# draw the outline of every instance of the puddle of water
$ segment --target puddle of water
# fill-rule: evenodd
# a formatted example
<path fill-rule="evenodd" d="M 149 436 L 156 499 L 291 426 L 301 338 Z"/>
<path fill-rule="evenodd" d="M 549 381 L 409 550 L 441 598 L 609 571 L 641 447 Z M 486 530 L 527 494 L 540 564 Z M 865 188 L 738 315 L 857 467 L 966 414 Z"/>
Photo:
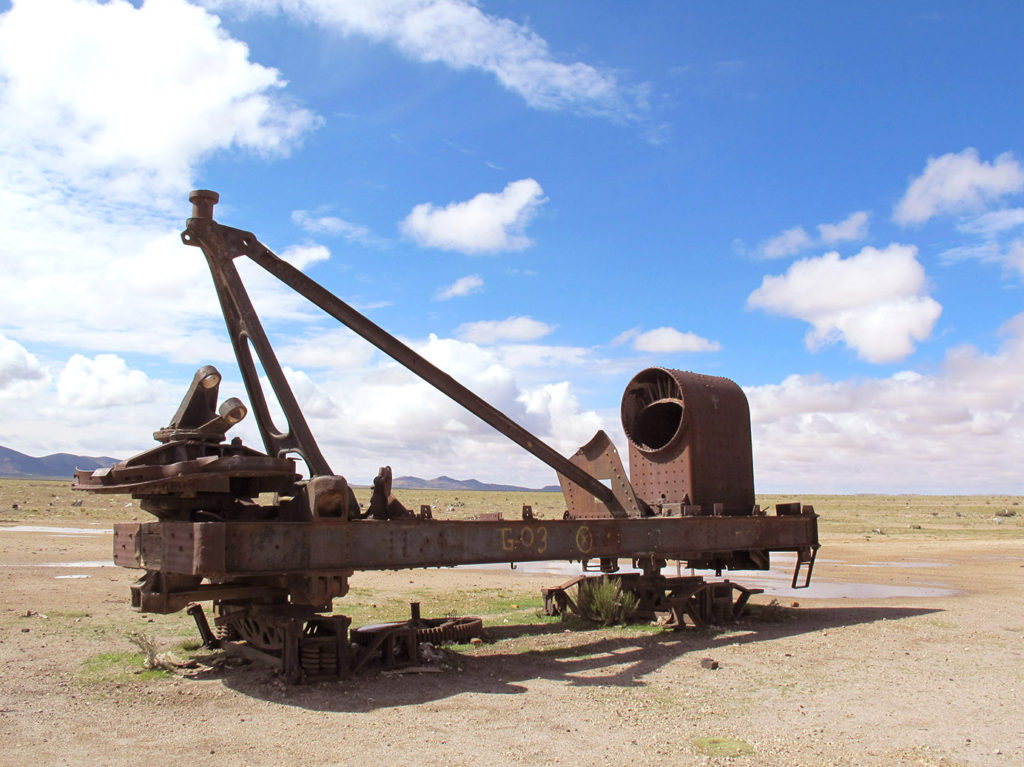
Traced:
<path fill-rule="evenodd" d="M 0 532 L 17 532 L 48 533 L 59 536 L 82 535 L 108 535 L 113 532 L 109 529 L 83 528 L 73 528 L 25 525 L 15 525 L 13 526 L 0 526 Z"/>
<path fill-rule="evenodd" d="M 872 562 L 857 564 L 842 563 L 846 566 L 850 567 L 873 568 L 889 567 L 894 568 L 936 568 L 949 567 L 951 563 L 941 562 L 917 561 L 902 561 L 898 562 L 888 561 L 883 561 L 879 562 Z"/>
<path fill-rule="evenodd" d="M 733 580 L 749 588 L 763 588 L 766 595 L 797 598 L 834 599 L 850 598 L 855 599 L 884 599 L 906 597 L 941 597 L 955 595 L 955 590 L 943 587 L 933 586 L 927 587 L 902 584 L 881 584 L 825 581 L 820 579 L 812 579 L 811 585 L 804 589 L 791 589 L 791 573 L 783 573 L 755 571 L 746 573 L 734 573 Z"/>

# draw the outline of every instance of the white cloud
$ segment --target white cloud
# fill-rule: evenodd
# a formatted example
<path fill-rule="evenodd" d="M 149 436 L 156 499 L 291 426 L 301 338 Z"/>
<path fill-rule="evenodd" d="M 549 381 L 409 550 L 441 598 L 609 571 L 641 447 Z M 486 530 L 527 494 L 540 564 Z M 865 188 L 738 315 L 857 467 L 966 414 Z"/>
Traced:
<path fill-rule="evenodd" d="M 20 402 L 30 400 L 32 396 L 50 387 L 50 375 L 35 355 L 29 352 L 21 344 L 0 334 L 0 402 Z"/>
<path fill-rule="evenodd" d="M 957 227 L 960 231 L 992 237 L 1001 232 L 1024 225 L 1024 208 L 1011 208 L 991 211 L 980 216 L 958 224 Z"/>
<path fill-rule="evenodd" d="M 483 279 L 478 275 L 468 275 L 457 280 L 452 284 L 438 291 L 435 296 L 435 300 L 443 301 L 456 297 L 464 296 L 479 292 L 483 289 L 484 283 Z"/>
<path fill-rule="evenodd" d="M 316 215 L 304 210 L 297 210 L 292 212 L 292 221 L 303 230 L 313 234 L 324 234 L 343 237 L 347 242 L 355 242 L 370 247 L 382 247 L 387 244 L 385 240 L 375 235 L 368 227 L 350 222 L 335 216 L 321 215 Z"/>
<path fill-rule="evenodd" d="M 846 241 L 860 240 L 867 237 L 869 213 L 865 211 L 856 211 L 843 220 L 835 223 L 822 223 L 817 226 L 819 238 L 812 238 L 802 226 L 794 227 L 764 241 L 757 246 L 757 253 L 764 258 L 773 259 L 794 255 L 819 245 L 832 245 Z M 743 253 L 742 241 L 734 241 L 733 248 Z"/>
<path fill-rule="evenodd" d="M 523 232 L 536 214 L 539 207 L 545 200 L 541 186 L 532 177 L 509 183 L 501 193 L 480 193 L 468 201 L 451 203 L 440 209 L 429 203 L 416 205 L 401 225 L 402 231 L 421 246 L 472 253 L 494 252 L 510 250 L 521 250 L 533 243 Z"/>
<path fill-rule="evenodd" d="M 315 263 L 328 260 L 330 257 L 330 252 L 328 248 L 322 245 L 316 244 L 307 244 L 303 245 L 294 245 L 287 248 L 280 253 L 280 257 L 296 268 L 302 270 Z"/>
<path fill-rule="evenodd" d="M 818 229 L 821 242 L 827 244 L 864 239 L 867 235 L 869 214 L 865 211 L 859 211 L 852 214 L 842 221 L 832 224 L 818 224 Z"/>
<path fill-rule="evenodd" d="M 154 390 L 151 380 L 142 371 L 129 369 L 125 361 L 116 355 L 108 354 L 98 354 L 92 360 L 77 354 L 71 357 L 60 374 L 56 387 L 59 404 L 75 408 L 107 408 L 152 401 Z"/>
<path fill-rule="evenodd" d="M 552 442 L 552 447 L 569 456 L 587 442 L 605 425 L 603 420 L 595 411 L 583 411 L 568 381 L 550 384 L 546 384 L 530 390 L 523 390 L 517 399 L 531 416 L 538 416 L 544 433 L 558 435 Z"/>
<path fill-rule="evenodd" d="M 323 403 L 330 403 L 307 416 L 332 468 L 354 482 L 368 483 L 380 465 L 390 464 L 397 475 L 408 474 L 431 477 L 443 473 L 458 477 L 516 483 L 531 486 L 556 483 L 555 472 L 459 405 L 390 360 L 378 357 L 376 363 L 358 369 L 334 370 L 312 376 Z M 425 341 L 410 344 L 424 357 L 563 454 L 571 454 L 600 428 L 614 430 L 614 415 L 611 421 L 581 407 L 572 384 L 547 379 L 526 386 L 520 379 L 524 369 L 512 367 L 503 360 L 504 349 L 430 335 Z M 311 395 L 296 382 L 296 395 L 304 402 Z M 289 369 L 289 381 L 301 380 Z"/>
<path fill-rule="evenodd" d="M 799 226 L 787 230 L 761 243 L 758 247 L 758 252 L 765 258 L 773 259 L 793 255 L 813 245 L 813 241 L 803 228 Z"/>
<path fill-rule="evenodd" d="M 53 174 L 94 196 L 127 200 L 140 196 L 179 194 L 188 188 L 196 162 L 215 151 L 235 147 L 266 153 L 284 153 L 318 121 L 311 112 L 289 106 L 276 94 L 284 85 L 277 71 L 248 61 L 248 47 L 224 34 L 216 17 L 181 0 L 151 0 L 138 9 L 122 0 L 101 3 L 90 0 L 51 0 L 45 3 L 18 0 L 0 19 L 0 155 L 18 159 L 36 181 Z"/>
<path fill-rule="evenodd" d="M 19 343 L 0 335 L 0 390 L 4 390 L 20 382 L 45 380 L 47 376 L 46 372 L 35 356 L 31 354 Z"/>
<path fill-rule="evenodd" d="M 586 115 L 601 115 L 617 120 L 637 120 L 648 112 L 647 87 L 623 85 L 616 73 L 579 62 L 567 62 L 550 51 L 547 42 L 527 26 L 483 12 L 472 0 L 394 0 L 384 3 L 373 0 L 351 0 L 341 3 L 330 0 L 209 0 L 209 5 L 265 13 L 283 11 L 304 23 L 334 30 L 343 35 L 356 35 L 391 44 L 409 58 L 420 61 L 441 63 L 455 70 L 476 69 L 492 74 L 504 87 L 520 95 L 531 107 L 549 110 L 567 110 Z"/>
<path fill-rule="evenodd" d="M 718 351 L 721 347 L 718 341 L 710 341 L 691 332 L 682 332 L 670 327 L 662 327 L 639 333 L 633 339 L 634 348 L 641 352 L 660 353 L 677 353 Z"/>
<path fill-rule="evenodd" d="M 178 233 L 189 208 L 186 198 L 198 163 L 215 152 L 230 149 L 283 154 L 318 122 L 311 113 L 291 106 L 280 94 L 284 84 L 277 72 L 249 61 L 247 46 L 227 36 L 214 16 L 181 0 L 151 0 L 138 9 L 124 1 L 58 0 L 42 3 L 19 0 L 0 16 L 0 187 L 0 227 L 5 239 L 5 268 L 0 271 L 0 290 L 6 298 L 0 328 L 26 341 L 46 342 L 78 350 L 140 352 L 178 360 L 233 360 L 209 274 L 200 252 L 182 245 Z M 269 304 L 279 306 L 296 315 L 295 305 L 279 297 Z M 268 294 L 280 297 L 285 292 L 276 286 Z"/>
<path fill-rule="evenodd" d="M 333 418 L 340 409 L 329 393 L 306 373 L 286 366 L 282 369 L 304 416 L 308 418 Z M 271 391 L 269 379 L 260 379 L 265 391 Z M 283 415 L 277 420 L 280 425 L 284 420 Z"/>
<path fill-rule="evenodd" d="M 275 347 L 281 362 L 297 368 L 330 368 L 358 370 L 367 366 L 375 354 L 374 347 L 346 327 L 338 327 L 325 332 L 309 334 L 305 337 Z"/>
<path fill-rule="evenodd" d="M 982 243 L 963 245 L 948 249 L 939 254 L 940 260 L 947 263 L 952 263 L 969 260 L 975 260 L 981 262 L 994 262 L 1000 260 L 1001 256 L 999 243 L 992 241 Z"/>
<path fill-rule="evenodd" d="M 555 368 L 578 367 L 584 365 L 593 365 L 595 361 L 588 349 L 581 347 L 543 345 L 519 343 L 498 347 L 496 350 L 502 363 L 513 370 L 525 370 L 531 368 Z"/>
<path fill-rule="evenodd" d="M 937 215 L 981 209 L 987 203 L 1004 195 L 1024 189 L 1024 170 L 1011 153 L 1000 154 L 992 164 L 980 161 L 977 149 L 968 147 L 959 153 L 948 153 L 937 158 L 930 157 L 922 174 L 911 181 L 905 194 L 894 209 L 893 220 L 901 225 L 920 224 Z"/>
<path fill-rule="evenodd" d="M 125 457 L 153 446 L 152 432 L 168 423 L 188 385 L 180 380 L 172 383 L 151 379 L 113 355 L 99 355 L 91 359 L 77 354 L 62 362 L 42 362 L 36 352 L 24 351 L 31 358 L 29 376 L 0 389 L 0 443 L 31 455 L 42 455 L 60 451 L 86 455 L 105 455 Z"/>
<path fill-rule="evenodd" d="M 1024 279 L 1024 240 L 1018 238 L 1009 245 L 1005 261 L 1007 267 L 1017 272 L 1020 277 Z"/>
<path fill-rule="evenodd" d="M 456 330 L 456 335 L 464 341 L 479 344 L 490 344 L 500 341 L 509 341 L 520 342 L 531 341 L 549 334 L 554 330 L 554 326 L 550 325 L 527 316 L 511 317 L 501 321 L 482 321 L 462 324 Z"/>
<path fill-rule="evenodd" d="M 806 338 L 807 346 L 812 350 L 841 340 L 870 363 L 893 362 L 904 358 L 914 350 L 914 343 L 928 337 L 941 312 L 941 306 L 928 295 L 924 269 L 916 258 L 917 249 L 911 246 L 893 244 L 883 250 L 867 247 L 855 256 L 844 260 L 836 252 L 794 262 L 785 275 L 765 276 L 761 286 L 748 297 L 747 306 L 764 309 L 778 315 L 796 317 L 812 324 Z"/>
<path fill-rule="evenodd" d="M 904 370 L 888 378 L 833 381 L 817 376 L 791 376 L 778 384 L 746 388 L 751 408 L 758 488 L 799 492 L 828 492 L 1019 493 L 1019 467 L 1005 457 L 1024 451 L 1024 392 L 1019 383 L 1024 373 L 1024 315 L 1019 315 L 1004 327 L 1008 340 L 996 355 L 984 355 L 969 346 L 950 351 L 941 370 L 931 376 Z"/>

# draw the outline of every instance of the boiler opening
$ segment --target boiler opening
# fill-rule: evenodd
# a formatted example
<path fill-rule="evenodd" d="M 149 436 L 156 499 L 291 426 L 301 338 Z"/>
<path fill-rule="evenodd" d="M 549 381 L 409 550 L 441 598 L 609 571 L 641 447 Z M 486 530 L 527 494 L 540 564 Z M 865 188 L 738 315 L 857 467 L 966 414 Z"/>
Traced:
<path fill-rule="evenodd" d="M 638 415 L 635 422 L 633 437 L 638 446 L 650 450 L 657 450 L 668 445 L 678 431 L 683 415 L 683 407 L 681 401 L 674 399 L 664 399 L 652 403 L 643 408 Z"/>

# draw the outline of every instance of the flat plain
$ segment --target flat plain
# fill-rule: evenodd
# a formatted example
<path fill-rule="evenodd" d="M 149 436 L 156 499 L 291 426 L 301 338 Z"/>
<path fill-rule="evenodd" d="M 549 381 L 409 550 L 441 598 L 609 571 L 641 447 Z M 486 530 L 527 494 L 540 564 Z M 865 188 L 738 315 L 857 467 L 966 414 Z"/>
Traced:
<path fill-rule="evenodd" d="M 1024 765 L 1024 498 L 1008 496 L 763 496 L 760 504 L 797 500 L 814 505 L 820 517 L 821 548 L 811 590 L 786 590 L 785 560 L 777 572 L 726 574 L 737 582 L 766 588 L 737 624 L 673 632 L 649 625 L 603 628 L 543 617 L 539 588 L 561 583 L 572 568 L 459 568 L 355 573 L 349 595 L 334 604 L 357 624 L 406 617 L 410 600 L 421 602 L 425 616 L 479 614 L 493 642 L 449 648 L 431 673 L 389 673 L 376 669 L 342 682 L 288 687 L 268 669 L 223 663 L 197 646 L 195 627 L 186 615 L 150 616 L 130 611 L 127 587 L 139 573 L 111 566 L 111 524 L 149 517 L 125 497 L 73 494 L 66 482 L 0 479 L 0 739 L 0 764 L 375 764 L 774 765 Z M 431 503 L 438 518 L 467 518 L 496 510 L 513 519 L 527 503 L 541 519 L 562 516 L 560 494 L 396 491 L 408 508 Z M 208 669 L 178 673 L 145 671 L 131 631 L 184 658 L 196 657 Z"/>

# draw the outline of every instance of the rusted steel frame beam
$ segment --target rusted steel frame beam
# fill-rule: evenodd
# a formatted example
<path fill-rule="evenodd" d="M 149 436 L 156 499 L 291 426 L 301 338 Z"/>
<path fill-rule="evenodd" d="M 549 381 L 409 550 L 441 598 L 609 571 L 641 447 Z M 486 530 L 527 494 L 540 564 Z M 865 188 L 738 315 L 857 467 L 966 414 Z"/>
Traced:
<path fill-rule="evenodd" d="M 431 521 L 401 520 L 352 522 L 325 520 L 315 523 L 289 522 L 231 522 L 122 524 L 115 526 L 115 561 L 117 565 L 204 576 L 326 573 L 342 570 L 393 569 L 549 560 L 578 560 L 605 557 L 702 560 L 741 551 L 798 551 L 817 547 L 816 516 L 805 515 L 788 517 L 697 517 L 615 520 Z"/>
<path fill-rule="evenodd" d="M 614 516 L 625 516 L 626 512 L 610 489 L 497 409 L 271 251 L 251 233 L 218 224 L 211 219 L 189 218 L 183 238 L 188 245 L 199 245 L 207 256 L 229 328 L 250 397 L 258 390 L 259 406 L 253 405 L 258 420 L 269 424 L 270 420 L 245 341 L 246 336 L 251 339 L 279 398 L 284 394 L 290 401 L 281 403 L 293 432 L 301 431 L 305 423 L 277 363 L 232 263 L 233 257 L 246 256 L 315 305 L 548 465 L 605 503 Z M 306 450 L 305 443 L 315 446 L 311 434 L 307 441 L 301 433 L 298 440 Z M 320 471 L 311 466 L 312 474 L 330 474 L 330 470 Z M 250 388 L 249 375 L 254 378 L 255 386 Z"/>
<path fill-rule="evenodd" d="M 301 455 L 313 476 L 329 475 L 333 473 L 321 452 L 303 415 L 235 267 L 233 259 L 244 252 L 246 239 L 256 240 L 252 235 L 221 226 L 211 219 L 190 218 L 181 237 L 185 244 L 200 247 L 206 257 L 238 364 L 266 450 L 272 457 L 281 457 L 292 451 Z M 288 424 L 288 432 L 282 433 L 275 428 L 253 358 L 250 343 L 261 363 Z"/>

